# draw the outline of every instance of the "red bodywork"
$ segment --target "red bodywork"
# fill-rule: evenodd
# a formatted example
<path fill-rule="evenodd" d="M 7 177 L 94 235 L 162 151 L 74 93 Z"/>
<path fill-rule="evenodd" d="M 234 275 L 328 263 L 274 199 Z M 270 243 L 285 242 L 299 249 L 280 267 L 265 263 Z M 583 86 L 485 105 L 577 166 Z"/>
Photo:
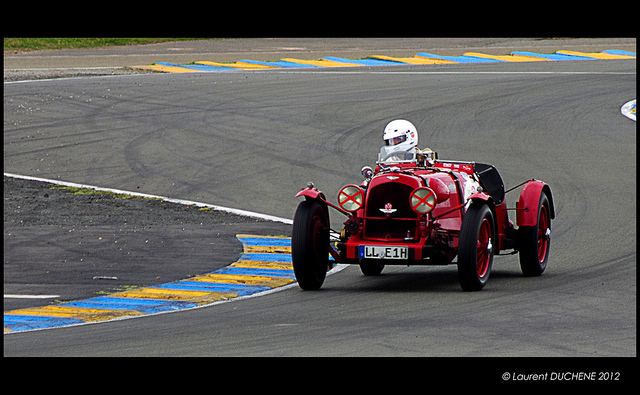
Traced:
<path fill-rule="evenodd" d="M 364 194 L 364 205 L 356 211 L 349 212 L 339 206 L 328 202 L 323 194 L 311 185 L 295 195 L 320 201 L 344 214 L 348 217 L 339 236 L 330 243 L 329 251 L 335 261 L 341 263 L 358 264 L 369 258 L 368 254 L 375 253 L 386 264 L 447 265 L 456 257 L 460 232 L 466 210 L 473 200 L 480 200 L 486 203 L 494 213 L 495 225 L 494 251 L 517 249 L 518 237 L 516 226 L 534 226 L 537 222 L 541 194 L 546 194 L 550 204 L 550 218 L 555 218 L 550 188 L 541 181 L 529 180 L 508 191 L 523 186 L 516 208 L 507 208 L 504 199 L 505 191 L 500 177 L 493 166 L 470 162 L 436 161 L 429 166 L 420 166 L 404 163 L 384 168 L 380 167 L 357 188 Z M 415 189 L 427 187 L 435 194 L 435 203 L 419 199 L 410 200 L 410 196 Z M 434 204 L 433 209 L 425 215 L 417 212 L 410 206 L 414 203 Z M 361 192 L 353 188 L 353 196 L 342 196 L 343 200 L 355 200 Z M 516 210 L 516 224 L 510 221 L 508 213 Z"/>

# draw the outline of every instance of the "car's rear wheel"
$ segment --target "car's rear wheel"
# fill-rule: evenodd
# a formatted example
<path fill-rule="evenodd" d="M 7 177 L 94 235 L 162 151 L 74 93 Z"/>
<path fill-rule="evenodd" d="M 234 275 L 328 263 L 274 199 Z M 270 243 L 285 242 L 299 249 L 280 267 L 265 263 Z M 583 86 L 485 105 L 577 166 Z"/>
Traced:
<path fill-rule="evenodd" d="M 524 276 L 539 276 L 545 271 L 548 260 L 550 248 L 550 205 L 546 195 L 542 193 L 540 199 L 537 226 L 521 226 L 518 231 L 519 233 L 519 257 L 521 269 Z"/>
<path fill-rule="evenodd" d="M 465 214 L 461 229 L 458 248 L 458 274 L 460 285 L 464 291 L 477 291 L 482 289 L 488 281 L 492 265 L 494 253 L 494 248 L 495 224 L 493 213 L 487 204 L 473 202 Z"/>
<path fill-rule="evenodd" d="M 292 262 L 297 282 L 302 290 L 318 290 L 324 282 L 329 265 L 329 234 L 328 230 L 329 220 L 326 208 L 318 200 L 305 200 L 299 204 L 294 217 L 291 242 L 292 246 Z"/>

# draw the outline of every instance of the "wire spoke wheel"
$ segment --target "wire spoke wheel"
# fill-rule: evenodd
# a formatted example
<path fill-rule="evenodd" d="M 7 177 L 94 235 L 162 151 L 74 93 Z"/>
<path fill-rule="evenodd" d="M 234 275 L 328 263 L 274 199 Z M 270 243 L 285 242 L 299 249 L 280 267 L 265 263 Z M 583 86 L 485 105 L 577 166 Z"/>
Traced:
<path fill-rule="evenodd" d="M 492 256 L 491 226 L 488 220 L 486 218 L 482 220 L 478 237 L 476 263 L 477 261 L 477 273 L 479 277 L 484 277 L 487 273 Z"/>
<path fill-rule="evenodd" d="M 488 280 L 493 262 L 494 250 L 495 223 L 493 213 L 487 204 L 481 203 L 472 203 L 466 213 L 462 224 L 458 246 L 458 275 L 461 287 L 465 291 L 479 291 L 484 287 Z"/>

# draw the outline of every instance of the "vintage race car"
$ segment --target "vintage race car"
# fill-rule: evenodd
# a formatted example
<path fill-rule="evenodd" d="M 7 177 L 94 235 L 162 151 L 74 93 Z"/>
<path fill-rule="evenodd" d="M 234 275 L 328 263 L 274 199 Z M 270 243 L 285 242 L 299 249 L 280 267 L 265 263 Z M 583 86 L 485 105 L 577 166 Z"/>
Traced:
<path fill-rule="evenodd" d="M 432 150 L 416 152 L 402 158 L 385 156 L 384 146 L 379 155 L 376 170 L 366 166 L 361 170 L 365 180 L 359 185 L 346 185 L 338 192 L 337 205 L 329 202 L 323 193 L 310 183 L 295 196 L 305 198 L 299 205 L 294 216 L 292 238 L 292 263 L 299 286 L 305 290 L 315 290 L 322 286 L 328 270 L 336 263 L 357 264 L 364 275 L 380 275 L 385 265 L 449 265 L 456 259 L 459 282 L 464 291 L 480 291 L 487 283 L 495 254 L 518 254 L 522 273 L 526 276 L 538 276 L 544 272 L 549 257 L 551 220 L 555 218 L 554 205 L 550 187 L 542 181 L 530 179 L 506 191 L 501 177 L 494 166 L 482 163 L 442 160 Z M 330 229 L 329 207 L 346 216 L 343 229 L 339 232 Z M 520 196 L 515 208 L 506 208 L 505 194 L 521 187 Z M 515 224 L 509 219 L 508 211 L 515 211 Z"/>

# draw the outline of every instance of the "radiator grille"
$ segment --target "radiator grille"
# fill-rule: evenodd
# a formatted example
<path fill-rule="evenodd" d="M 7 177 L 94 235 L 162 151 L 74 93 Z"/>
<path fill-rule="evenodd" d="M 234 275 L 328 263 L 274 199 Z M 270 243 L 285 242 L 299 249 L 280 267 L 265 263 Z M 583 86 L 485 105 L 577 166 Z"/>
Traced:
<path fill-rule="evenodd" d="M 412 218 L 417 220 L 418 216 L 411 208 L 409 202 L 409 196 L 414 188 L 404 184 L 398 183 L 384 183 L 372 188 L 369 192 L 366 204 L 365 215 L 364 238 L 370 238 L 392 240 L 404 240 L 408 232 L 413 236 L 417 225 L 417 221 L 393 220 L 399 218 Z M 391 204 L 391 208 L 396 209 L 387 220 L 385 213 L 379 210 L 384 209 L 387 204 Z"/>

